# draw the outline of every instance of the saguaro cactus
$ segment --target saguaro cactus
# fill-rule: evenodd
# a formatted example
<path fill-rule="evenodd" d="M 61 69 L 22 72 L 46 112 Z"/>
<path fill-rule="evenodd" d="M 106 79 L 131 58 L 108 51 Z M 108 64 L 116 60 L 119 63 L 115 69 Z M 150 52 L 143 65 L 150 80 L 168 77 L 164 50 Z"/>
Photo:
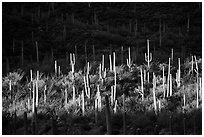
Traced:
<path fill-rule="evenodd" d="M 38 88 L 39 74 L 39 71 L 37 71 L 37 75 L 36 84 L 36 107 L 38 107 L 38 101 L 39 97 Z"/>
<path fill-rule="evenodd" d="M 9 82 L 9 87 L 10 95 L 11 93 L 10 99 L 12 99 L 12 93 L 13 95 L 12 90 L 12 83 L 10 79 Z"/>
<path fill-rule="evenodd" d="M 156 78 L 154 72 L 153 75 L 153 94 L 154 106 L 155 114 L 157 114 L 157 109 L 156 96 L 155 92 L 156 86 Z"/>
<path fill-rule="evenodd" d="M 85 113 L 85 104 L 84 95 L 84 91 L 82 89 L 81 99 L 82 97 L 82 114 L 84 117 Z"/>
<path fill-rule="evenodd" d="M 75 103 L 75 86 L 74 85 L 72 86 L 73 92 L 73 103 Z"/>
<path fill-rule="evenodd" d="M 173 48 L 171 50 L 171 58 L 173 64 L 173 59 L 174 55 Z"/>
<path fill-rule="evenodd" d="M 196 107 L 198 110 L 199 104 L 199 77 L 198 79 L 199 73 L 197 60 L 195 55 L 194 57 L 195 61 L 196 68 L 195 66 L 196 78 L 197 78 L 196 81 Z"/>
<path fill-rule="evenodd" d="M 164 65 L 163 68 L 163 92 L 164 92 L 163 96 L 165 99 L 165 93 L 166 95 L 165 91 L 166 93 L 165 88 L 165 80 L 164 69 Z"/>
<path fill-rule="evenodd" d="M 131 63 L 131 50 L 129 46 L 128 51 L 128 58 L 127 65 L 130 69 Z"/>
<path fill-rule="evenodd" d="M 145 52 L 145 60 L 147 63 L 148 69 L 150 69 L 150 63 L 152 60 L 152 53 L 149 53 L 149 40 L 147 40 L 147 55 Z M 147 74 L 147 80 L 149 84 L 149 70 Z"/>
<path fill-rule="evenodd" d="M 169 62 L 168 71 L 167 84 L 167 98 L 169 96 L 169 92 L 170 84 L 170 59 L 169 57 Z"/>
<path fill-rule="evenodd" d="M 106 56 L 102 55 L 102 73 L 104 70 L 105 64 L 104 60 L 105 62 L 105 57 Z"/>
<path fill-rule="evenodd" d="M 44 104 L 46 104 L 46 99 L 47 101 L 46 95 L 47 85 L 45 85 L 44 88 Z"/>
<path fill-rule="evenodd" d="M 61 74 L 61 70 L 59 65 L 58 67 L 58 76 L 62 75 Z"/>
<path fill-rule="evenodd" d="M 68 94 L 67 93 L 67 89 L 66 87 L 64 93 L 65 91 L 65 102 L 64 105 L 66 109 L 68 105 L 68 99 L 67 101 Z"/>
<path fill-rule="evenodd" d="M 178 58 L 178 69 L 176 75 L 176 80 L 178 89 L 179 88 L 181 84 L 180 78 L 181 74 L 180 65 L 180 58 Z"/>
<path fill-rule="evenodd" d="M 171 97 L 173 93 L 172 92 L 172 74 L 170 74 L 170 95 Z"/>
<path fill-rule="evenodd" d="M 55 74 L 57 77 L 57 61 L 55 59 Z"/>
<path fill-rule="evenodd" d="M 142 68 L 140 68 L 141 78 L 141 85 L 142 97 L 142 102 L 144 100 L 144 96 L 143 83 L 143 79 Z"/>
<path fill-rule="evenodd" d="M 32 107 L 32 112 L 34 115 L 35 103 L 35 95 L 36 97 L 35 92 L 35 82 L 33 82 L 33 94 Z"/>
<path fill-rule="evenodd" d="M 112 71 L 112 58 L 110 53 L 109 57 L 110 65 L 110 71 Z"/>

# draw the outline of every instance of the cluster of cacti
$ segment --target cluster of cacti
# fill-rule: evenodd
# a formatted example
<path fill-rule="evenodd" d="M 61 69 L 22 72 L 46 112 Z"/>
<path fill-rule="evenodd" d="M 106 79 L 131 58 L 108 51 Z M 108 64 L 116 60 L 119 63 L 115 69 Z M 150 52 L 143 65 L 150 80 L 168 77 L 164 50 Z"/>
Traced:
<path fill-rule="evenodd" d="M 101 93 L 102 88 L 106 83 L 107 78 L 109 75 L 112 79 L 113 84 L 110 85 L 110 105 L 109 102 L 109 96 L 105 96 L 106 108 L 107 132 L 111 135 L 111 113 L 116 114 L 120 108 L 121 103 L 118 97 L 117 93 L 118 91 L 120 95 L 120 90 L 117 91 L 117 78 L 120 74 L 119 69 L 116 70 L 116 52 L 109 54 L 109 72 L 112 72 L 107 74 L 107 70 L 105 64 L 105 55 L 102 55 L 101 61 L 98 68 L 97 78 L 99 76 L 98 82 L 96 86 L 96 93 L 93 92 L 91 79 L 92 67 L 90 67 L 90 62 L 87 62 L 84 73 L 82 78 L 83 88 L 80 93 L 78 90 L 78 86 L 76 80 L 77 78 L 75 70 L 76 58 L 75 54 L 70 53 L 71 77 L 70 76 L 71 82 L 63 88 L 64 90 L 63 100 L 64 98 L 64 106 L 67 111 L 69 107 L 68 94 L 68 88 L 72 92 L 71 96 L 73 104 L 71 105 L 77 106 L 77 102 L 82 110 L 82 116 L 87 115 L 89 107 L 95 110 L 95 122 L 98 123 L 98 112 L 102 112 L 102 109 L 105 105 L 105 104 L 102 104 L 103 100 L 103 97 Z M 145 52 L 145 60 L 147 63 L 147 69 L 142 66 L 136 68 L 140 75 L 141 91 L 141 100 L 146 101 L 145 96 L 148 96 L 145 91 L 147 90 L 146 85 L 147 83 L 150 84 L 150 80 L 153 86 L 151 90 L 152 94 L 153 102 L 153 107 L 156 115 L 161 112 L 162 105 L 162 101 L 160 97 L 158 97 L 157 92 L 159 88 L 157 81 L 159 77 L 154 71 L 153 74 L 150 70 L 150 63 L 152 60 L 152 54 L 149 50 L 149 40 L 147 40 L 147 55 Z M 28 110 L 32 109 L 33 119 L 33 133 L 36 134 L 37 114 L 37 110 L 39 106 L 40 93 L 39 90 L 39 81 L 40 77 L 39 75 L 39 71 L 36 72 L 36 77 L 33 78 L 33 70 L 30 70 L 30 92 L 28 96 L 27 105 Z M 174 81 L 173 76 L 173 71 L 171 71 L 173 59 L 173 53 L 170 59 L 169 57 L 168 67 L 167 80 L 165 74 L 165 65 L 162 66 L 162 84 L 163 98 L 169 97 L 174 95 L 173 90 Z M 200 107 L 199 106 L 199 99 L 201 99 L 201 91 L 202 87 L 201 77 L 199 77 L 198 62 L 196 59 L 196 56 L 192 56 L 192 61 L 191 72 L 196 74 L 196 108 Z M 181 86 L 181 65 L 180 58 L 178 58 L 178 68 L 176 74 L 175 80 L 177 84 L 179 90 Z M 123 127 L 123 131 L 126 135 L 126 118 L 125 97 L 125 93 L 123 93 Z M 61 69 L 56 60 L 55 60 L 54 64 L 55 68 L 55 75 L 59 79 L 62 75 Z M 45 84 L 42 94 L 44 104 L 48 103 L 47 100 L 47 91 L 48 85 Z M 132 67 L 131 50 L 129 46 L 128 53 L 127 65 L 130 69 Z M 183 113 L 186 105 L 186 96 L 183 92 Z M 10 79 L 9 84 L 9 91 L 12 92 L 12 82 Z M 150 79 L 150 75 L 153 77 L 152 81 Z M 89 99 L 91 103 L 89 105 Z M 13 106 L 15 107 L 15 101 Z M 93 99 L 93 95 L 95 95 Z M 123 47 L 122 50 L 123 53 Z M 12 99 L 12 93 L 11 96 Z"/>

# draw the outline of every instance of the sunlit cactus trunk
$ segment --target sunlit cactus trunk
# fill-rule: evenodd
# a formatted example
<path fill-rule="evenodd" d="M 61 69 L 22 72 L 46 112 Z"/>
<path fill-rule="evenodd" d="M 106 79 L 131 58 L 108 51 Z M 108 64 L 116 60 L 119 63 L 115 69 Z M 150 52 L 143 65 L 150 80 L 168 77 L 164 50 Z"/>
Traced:
<path fill-rule="evenodd" d="M 140 68 L 141 78 L 141 85 L 142 97 L 142 101 L 144 101 L 144 94 L 143 83 L 143 79 L 142 68 Z"/>
<path fill-rule="evenodd" d="M 67 89 L 66 87 L 64 93 L 65 91 L 65 102 L 64 105 L 66 109 L 68 105 L 68 97 L 67 93 Z"/>
<path fill-rule="evenodd" d="M 131 65 L 131 50 L 129 46 L 128 51 L 128 56 L 127 65 L 130 69 Z"/>
<path fill-rule="evenodd" d="M 89 77 L 90 65 L 88 61 L 87 66 L 87 71 L 85 81 L 86 85 L 85 89 L 86 87 L 87 93 L 88 98 L 91 98 L 91 92 L 90 94 L 91 89 L 90 91 Z"/>
<path fill-rule="evenodd" d="M 116 76 L 116 72 L 115 59 L 115 52 L 113 52 L 113 64 L 114 78 L 114 102 L 116 99 L 117 92 L 116 94 L 117 87 Z"/>
<path fill-rule="evenodd" d="M 149 84 L 149 75 L 150 63 L 152 60 L 152 53 L 149 52 L 149 40 L 147 40 L 147 55 L 145 52 L 145 60 L 147 63 L 148 68 L 147 77 L 147 81 Z"/>
<path fill-rule="evenodd" d="M 57 77 L 57 61 L 55 59 L 55 74 Z"/>
<path fill-rule="evenodd" d="M 98 123 L 98 102 L 96 98 L 95 101 L 95 123 Z"/>
<path fill-rule="evenodd" d="M 10 98 L 11 100 L 13 95 L 12 90 L 12 82 L 13 81 L 9 80 L 9 88 L 10 94 Z"/>
<path fill-rule="evenodd" d="M 179 88 L 181 84 L 180 78 L 181 76 L 180 63 L 180 58 L 178 58 L 178 69 L 176 75 L 176 80 L 178 89 Z"/>
<path fill-rule="evenodd" d="M 82 89 L 81 99 L 82 97 L 82 114 L 84 117 L 85 113 L 85 104 L 84 91 Z"/>
<path fill-rule="evenodd" d="M 73 92 L 73 103 L 75 103 L 75 93 L 76 95 L 75 90 L 75 86 L 73 84 L 72 88 Z"/>
<path fill-rule="evenodd" d="M 144 83 L 146 83 L 146 71 L 145 68 L 143 74 L 144 72 Z"/>
<path fill-rule="evenodd" d="M 35 82 L 31 83 L 33 84 L 33 94 L 32 107 L 32 112 L 34 115 L 35 103 Z"/>
<path fill-rule="evenodd" d="M 112 66 L 112 57 L 110 53 L 109 57 L 110 69 L 111 73 L 113 69 Z"/>
<path fill-rule="evenodd" d="M 85 75 L 84 78 L 84 88 L 86 96 L 88 96 L 87 86 L 86 77 Z"/>
<path fill-rule="evenodd" d="M 162 101 L 158 100 L 158 108 L 159 114 L 161 111 L 161 102 Z"/>
<path fill-rule="evenodd" d="M 98 110 L 101 112 L 102 108 L 101 100 L 100 89 L 99 85 L 97 85 L 97 91 L 96 95 L 97 105 Z"/>
<path fill-rule="evenodd" d="M 114 105 L 113 111 L 115 115 L 117 112 L 117 100 L 115 100 Z"/>
<path fill-rule="evenodd" d="M 167 84 L 167 98 L 169 96 L 170 82 L 170 59 L 169 57 L 169 62 L 168 71 Z"/>
<path fill-rule="evenodd" d="M 111 97 L 110 95 L 111 101 L 111 106 L 113 106 L 114 100 L 114 86 L 111 86 Z"/>
<path fill-rule="evenodd" d="M 62 75 L 61 74 L 61 69 L 59 65 L 58 67 L 58 76 Z"/>
<path fill-rule="evenodd" d="M 38 88 L 39 74 L 39 71 L 37 71 L 37 75 L 36 84 L 36 107 L 38 107 L 38 101 L 39 97 Z"/>
<path fill-rule="evenodd" d="M 156 78 L 154 72 L 153 75 L 153 96 L 154 106 L 155 114 L 157 114 L 157 109 L 156 96 L 155 92 L 156 88 Z"/>
<path fill-rule="evenodd" d="M 163 97 L 165 98 L 166 91 L 165 88 L 165 75 L 164 71 L 165 73 L 164 67 L 165 66 L 162 67 L 163 73 L 163 81 L 162 86 L 163 84 L 162 88 L 163 86 Z"/>
<path fill-rule="evenodd" d="M 172 74 L 170 74 L 170 95 L 171 97 L 173 93 L 172 92 Z"/>
<path fill-rule="evenodd" d="M 195 55 L 194 57 L 195 61 L 195 65 L 196 65 L 195 69 L 194 69 L 196 73 L 196 107 L 198 110 L 199 104 L 199 79 L 198 75 L 199 77 L 198 63 Z"/>
<path fill-rule="evenodd" d="M 44 88 L 44 104 L 46 104 L 47 99 L 46 95 L 47 85 L 45 85 Z"/>
<path fill-rule="evenodd" d="M 102 72 L 104 72 L 105 64 L 105 55 L 102 55 Z"/>

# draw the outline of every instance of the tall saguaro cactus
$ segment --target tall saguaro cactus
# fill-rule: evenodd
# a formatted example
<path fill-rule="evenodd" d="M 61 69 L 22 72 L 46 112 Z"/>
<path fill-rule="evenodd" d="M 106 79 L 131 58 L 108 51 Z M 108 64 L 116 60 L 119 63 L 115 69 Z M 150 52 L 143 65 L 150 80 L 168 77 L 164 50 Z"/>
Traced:
<path fill-rule="evenodd" d="M 57 77 L 57 61 L 55 59 L 55 74 Z"/>
<path fill-rule="evenodd" d="M 112 67 L 112 57 L 110 53 L 109 57 L 110 65 L 110 70 L 111 72 L 113 68 Z"/>
<path fill-rule="evenodd" d="M 145 52 L 145 61 L 147 62 L 148 68 L 149 69 L 150 69 L 150 63 L 152 60 L 152 53 L 149 52 L 149 40 L 147 40 L 147 55 Z M 148 71 L 147 76 L 147 80 L 149 84 L 149 71 Z"/>
<path fill-rule="evenodd" d="M 153 96 L 154 106 L 155 114 L 157 114 L 157 109 L 156 96 L 155 92 L 156 86 L 156 78 L 154 72 L 153 75 Z"/>
<path fill-rule="evenodd" d="M 162 69 L 163 69 L 163 84 L 162 82 L 163 86 L 163 94 L 164 92 L 163 96 L 165 99 L 165 91 L 166 93 L 165 88 L 165 78 L 164 69 L 164 65 Z"/>
<path fill-rule="evenodd" d="M 144 94 L 143 83 L 143 79 L 142 68 L 140 69 L 141 75 L 141 84 L 142 96 L 142 102 L 144 99 Z"/>
<path fill-rule="evenodd" d="M 37 71 L 36 85 L 36 107 L 38 107 L 38 102 L 39 96 L 38 87 L 39 75 L 39 71 Z"/>
<path fill-rule="evenodd" d="M 169 63 L 168 70 L 167 83 L 167 98 L 169 96 L 170 84 L 170 62 L 171 58 L 169 58 Z"/>
<path fill-rule="evenodd" d="M 178 58 L 178 69 L 176 75 L 176 79 L 177 87 L 179 88 L 181 84 L 180 78 L 181 74 L 180 65 L 180 58 Z"/>
<path fill-rule="evenodd" d="M 130 69 L 131 65 L 131 50 L 129 46 L 128 50 L 128 54 L 127 65 Z"/>

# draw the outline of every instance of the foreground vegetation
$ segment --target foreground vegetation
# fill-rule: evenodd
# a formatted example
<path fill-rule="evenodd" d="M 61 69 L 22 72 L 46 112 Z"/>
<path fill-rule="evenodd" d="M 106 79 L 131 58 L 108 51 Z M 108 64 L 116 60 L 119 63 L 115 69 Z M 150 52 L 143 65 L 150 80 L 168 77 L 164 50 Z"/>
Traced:
<path fill-rule="evenodd" d="M 146 63 L 139 65 L 133 63 L 131 49 L 128 47 L 128 54 L 127 63 L 116 66 L 117 59 L 114 52 L 107 56 L 102 54 L 102 61 L 98 62 L 87 62 L 83 70 L 75 67 L 77 63 L 75 54 L 70 54 L 70 66 L 66 72 L 62 71 L 57 61 L 53 62 L 53 73 L 47 73 L 31 70 L 27 73 L 19 69 L 14 72 L 10 72 L 7 76 L 3 77 L 2 83 L 3 127 L 3 134 L 202 134 L 202 91 L 201 76 L 202 72 L 201 59 L 194 56 L 186 59 L 182 64 L 179 57 L 178 59 L 173 58 L 173 51 L 168 63 L 162 63 L 152 60 L 152 56 L 147 45 L 147 52 L 145 56 Z M 149 45 L 149 41 L 146 42 Z"/>

